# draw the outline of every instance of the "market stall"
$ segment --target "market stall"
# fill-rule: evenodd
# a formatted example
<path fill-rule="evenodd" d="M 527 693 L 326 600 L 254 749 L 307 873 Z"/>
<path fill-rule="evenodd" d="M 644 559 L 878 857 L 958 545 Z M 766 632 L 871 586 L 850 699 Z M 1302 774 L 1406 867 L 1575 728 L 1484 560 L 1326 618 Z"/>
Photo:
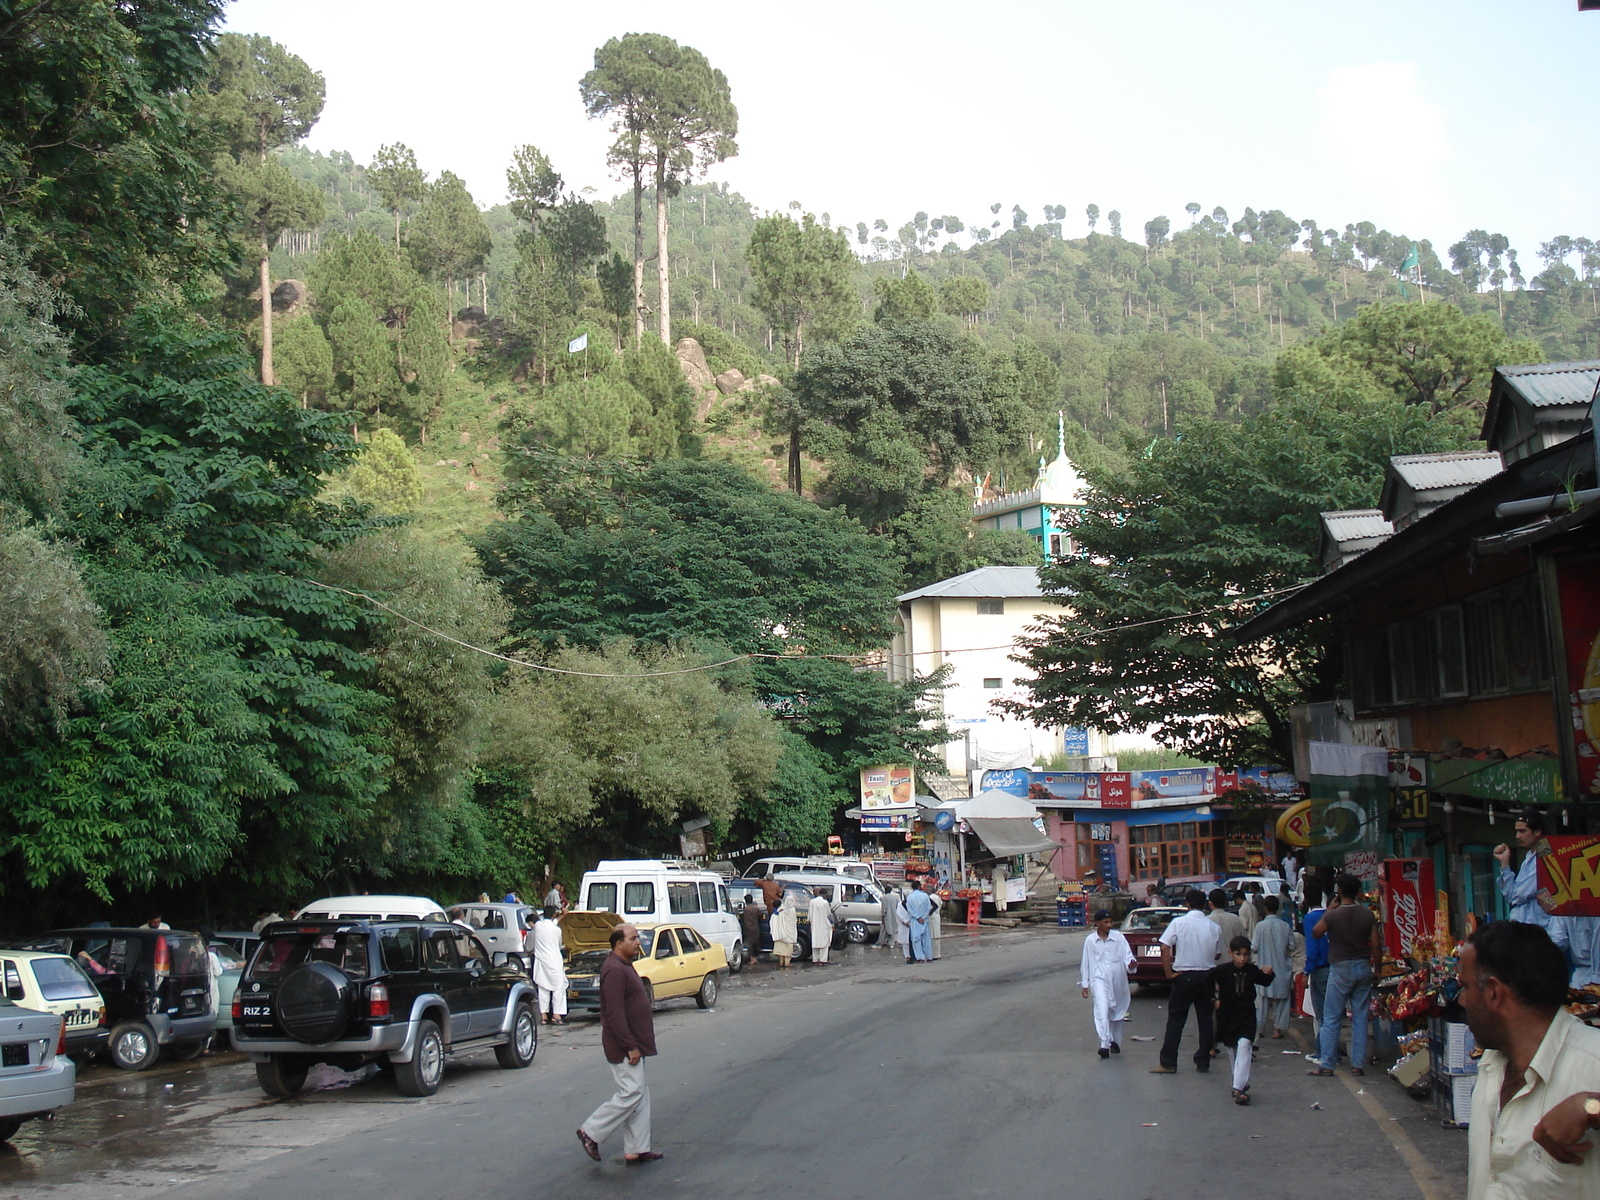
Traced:
<path fill-rule="evenodd" d="M 1050 856 L 1059 846 L 1043 833 L 1038 808 L 1025 798 L 991 788 L 970 798 L 936 803 L 923 809 L 924 822 L 932 831 L 928 852 L 931 868 L 938 873 L 941 895 L 991 905 L 997 912 L 1026 903 L 1030 887 L 1030 860 L 1033 855 Z"/>

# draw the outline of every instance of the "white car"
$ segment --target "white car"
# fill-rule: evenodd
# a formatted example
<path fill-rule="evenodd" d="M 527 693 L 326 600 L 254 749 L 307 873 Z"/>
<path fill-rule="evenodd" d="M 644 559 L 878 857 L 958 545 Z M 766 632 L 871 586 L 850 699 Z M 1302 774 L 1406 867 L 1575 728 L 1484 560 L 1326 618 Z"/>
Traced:
<path fill-rule="evenodd" d="M 66 1053 L 64 1020 L 56 1015 L 23 1008 L 7 998 L 0 998 L 0 1142 L 12 1139 L 25 1121 L 46 1116 L 73 1101 L 76 1067 Z"/>
<path fill-rule="evenodd" d="M 378 921 L 401 920 L 423 920 L 443 922 L 449 919 L 436 901 L 425 897 L 397 895 L 356 895 L 324 898 L 307 905 L 296 914 L 294 920 Z"/>
<path fill-rule="evenodd" d="M 42 951 L 0 950 L 0 973 L 3 977 L 6 998 L 22 1007 L 61 1016 L 66 1025 L 66 1053 L 88 1056 L 105 1048 L 109 1037 L 104 1000 L 96 986 L 76 960 L 65 954 Z"/>

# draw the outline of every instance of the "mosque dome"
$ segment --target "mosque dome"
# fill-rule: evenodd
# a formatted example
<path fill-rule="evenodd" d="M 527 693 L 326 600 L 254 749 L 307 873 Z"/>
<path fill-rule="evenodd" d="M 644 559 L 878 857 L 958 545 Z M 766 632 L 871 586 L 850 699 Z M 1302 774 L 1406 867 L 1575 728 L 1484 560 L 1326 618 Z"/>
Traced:
<path fill-rule="evenodd" d="M 1041 462 L 1038 484 L 1041 502 L 1049 504 L 1083 506 L 1086 502 L 1088 486 L 1068 457 L 1065 450 L 1064 421 L 1063 417 L 1058 419 L 1058 457 L 1047 465 Z"/>

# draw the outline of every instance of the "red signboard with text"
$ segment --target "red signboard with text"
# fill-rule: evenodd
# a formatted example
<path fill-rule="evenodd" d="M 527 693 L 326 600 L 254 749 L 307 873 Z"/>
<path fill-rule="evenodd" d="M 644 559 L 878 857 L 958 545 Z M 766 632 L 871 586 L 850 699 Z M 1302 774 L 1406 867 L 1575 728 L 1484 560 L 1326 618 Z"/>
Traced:
<path fill-rule="evenodd" d="M 1130 809 L 1132 804 L 1131 772 L 1102 772 L 1100 776 L 1101 784 L 1101 807 L 1108 809 Z"/>
<path fill-rule="evenodd" d="M 1547 913 L 1557 916 L 1600 916 L 1600 836 L 1555 835 L 1547 838 L 1549 853 L 1538 856 L 1536 898 Z"/>
<path fill-rule="evenodd" d="M 1383 932 L 1385 948 L 1390 957 L 1414 956 L 1413 944 L 1420 937 L 1433 938 L 1437 903 L 1433 862 L 1429 859 L 1390 859 L 1380 863 L 1384 917 Z"/>

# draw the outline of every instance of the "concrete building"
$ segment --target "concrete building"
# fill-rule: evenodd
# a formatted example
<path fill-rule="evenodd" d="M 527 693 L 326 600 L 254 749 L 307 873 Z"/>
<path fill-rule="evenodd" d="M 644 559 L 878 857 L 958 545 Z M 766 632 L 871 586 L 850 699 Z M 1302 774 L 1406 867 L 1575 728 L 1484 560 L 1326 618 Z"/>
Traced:
<path fill-rule="evenodd" d="M 1062 613 L 1061 604 L 1044 596 L 1035 567 L 991 566 L 946 579 L 898 597 L 897 631 L 889 653 L 888 677 L 900 681 L 950 664 L 951 674 L 943 698 L 944 715 L 952 731 L 962 736 L 945 747 L 944 756 L 950 775 L 971 781 L 981 769 L 1030 766 L 1062 752 L 1079 756 L 1106 754 L 1105 736 L 1092 731 L 1043 728 L 994 711 L 995 700 L 1025 697 L 1021 682 L 1028 674 L 1022 665 L 1011 660 L 1019 641 L 1044 618 Z"/>
<path fill-rule="evenodd" d="M 1041 456 L 1038 476 L 1032 486 L 1026 490 L 985 497 L 980 493 L 973 506 L 973 521 L 980 529 L 1020 529 L 1030 534 L 1040 545 L 1043 555 L 1051 557 L 1065 556 L 1078 552 L 1066 524 L 1061 519 L 1061 510 L 1083 507 L 1088 487 L 1065 453 L 1064 418 L 1058 430 L 1058 456 L 1047 465 Z"/>

